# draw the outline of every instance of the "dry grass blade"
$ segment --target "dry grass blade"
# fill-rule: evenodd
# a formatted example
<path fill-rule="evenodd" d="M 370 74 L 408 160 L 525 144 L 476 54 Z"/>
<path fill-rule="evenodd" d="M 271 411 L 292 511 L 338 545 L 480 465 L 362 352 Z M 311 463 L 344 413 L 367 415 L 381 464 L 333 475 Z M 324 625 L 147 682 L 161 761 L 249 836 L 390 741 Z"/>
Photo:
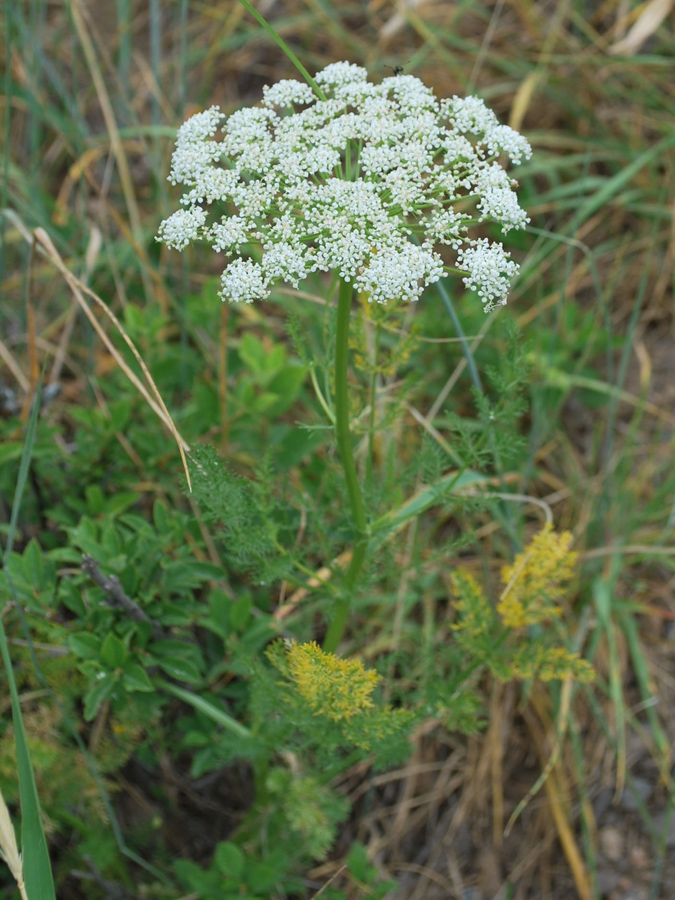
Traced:
<path fill-rule="evenodd" d="M 30 388 L 30 383 L 13 354 L 5 344 L 0 339 L 0 359 L 9 369 L 23 391 L 27 392 Z"/>
<path fill-rule="evenodd" d="M 562 741 L 567 726 L 569 710 L 572 692 L 572 681 L 568 678 L 565 683 L 562 691 L 555 743 L 548 760 L 539 778 L 513 812 L 506 826 L 505 834 L 508 835 L 514 824 L 525 808 L 546 782 L 550 774 L 558 763 L 562 747 Z M 541 717 L 543 713 L 543 702 L 540 695 L 535 692 L 533 696 L 533 701 Z M 513 579 L 504 591 L 508 592 L 513 582 Z M 517 572 L 513 578 L 517 577 Z"/>
<path fill-rule="evenodd" d="M 90 73 L 98 98 L 109 136 L 112 149 L 117 165 L 123 192 L 133 231 L 138 233 L 141 220 L 133 187 L 133 181 L 124 148 L 119 132 L 103 75 L 98 64 L 95 48 L 85 25 L 82 8 L 80 2 L 73 2 L 72 7 L 73 21 L 79 36 Z"/>
<path fill-rule="evenodd" d="M 608 48 L 608 52 L 613 55 L 624 56 L 633 56 L 641 47 L 657 30 L 673 8 L 675 0 L 650 0 L 643 7 L 639 16 L 625 37 Z"/>
<path fill-rule="evenodd" d="M 158 416 L 171 431 L 178 446 L 188 485 L 191 490 L 191 482 L 185 452 L 191 449 L 178 432 L 151 375 L 138 351 L 117 318 L 104 301 L 68 270 L 47 233 L 39 227 L 34 233 L 34 240 L 40 246 L 62 275 L 78 303 L 103 342 L 117 363 Z M 83 294 L 94 300 L 112 322 L 137 360 L 155 398 L 151 397 L 145 387 L 125 362 L 104 331 L 85 300 Z"/>
<path fill-rule="evenodd" d="M 22 900 L 28 900 L 24 884 L 22 860 L 17 846 L 15 833 L 7 806 L 0 789 L 0 855 L 5 861 L 18 886 Z"/>
<path fill-rule="evenodd" d="M 557 733 L 555 739 L 555 747 L 535 788 L 541 785 L 543 779 L 559 839 L 571 870 L 579 897 L 583 900 L 591 900 L 593 894 L 587 870 L 576 842 L 570 819 L 571 804 L 567 782 L 560 760 L 560 751 L 561 735 Z M 533 694 L 533 704 L 537 712 L 537 716 L 530 710 L 525 710 L 524 716 L 536 745 L 542 765 L 546 758 L 546 737 L 542 723 L 547 723 L 548 717 L 545 705 L 540 692 L 536 691 Z M 572 682 L 568 679 L 563 690 L 560 721 L 566 721 Z M 515 818 L 518 808 L 511 818 L 511 822 Z"/>

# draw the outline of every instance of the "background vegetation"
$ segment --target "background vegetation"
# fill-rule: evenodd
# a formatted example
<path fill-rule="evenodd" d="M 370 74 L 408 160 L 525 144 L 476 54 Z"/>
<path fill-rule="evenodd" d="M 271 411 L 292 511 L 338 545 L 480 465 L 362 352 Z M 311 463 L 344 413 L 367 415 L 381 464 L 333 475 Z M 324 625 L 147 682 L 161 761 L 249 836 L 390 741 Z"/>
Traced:
<path fill-rule="evenodd" d="M 565 0 L 392 3 L 263 2 L 257 6 L 312 72 L 341 58 L 365 65 L 376 79 L 398 64 L 433 86 L 437 96 L 476 92 L 534 145 L 533 160 L 515 172 L 532 227 L 508 238 L 523 268 L 506 307 L 489 320 L 457 284 L 430 288 L 414 308 L 361 311 L 354 326 L 355 408 L 366 441 L 370 392 L 379 402 L 368 490 L 371 513 L 383 515 L 470 454 L 494 487 L 492 502 L 442 498 L 420 518 L 391 529 L 361 591 L 344 654 L 381 673 L 383 704 L 428 704 L 411 740 L 372 743 L 349 759 L 334 722 L 315 747 L 313 712 L 293 707 L 264 649 L 275 634 L 310 641 L 324 633 L 332 563 L 349 544 L 339 469 L 312 380 L 330 395 L 326 285 L 317 280 L 301 291 L 275 291 L 269 303 L 227 310 L 216 298 L 219 260 L 207 254 L 169 254 L 153 241 L 159 223 L 176 205 L 166 177 L 176 127 L 191 113 L 217 102 L 226 113 L 260 98 L 262 86 L 296 74 L 284 55 L 238 2 L 31 1 L 5 4 L 0 280 L 0 531 L 15 547 L 5 555 L 0 595 L 59 898 L 332 896 L 410 898 L 667 898 L 675 891 L 672 818 L 673 598 L 675 156 L 672 4 Z M 597 673 L 592 686 L 503 681 L 482 672 L 457 704 L 446 675 L 456 664 L 452 577 L 460 563 L 495 599 L 501 573 L 541 527 L 543 508 L 573 536 L 579 562 L 556 637 L 584 655 Z M 137 364 L 87 289 L 106 301 L 136 344 L 186 444 L 201 450 L 193 495 L 185 493 L 177 444 L 81 312 L 78 290 L 126 366 L 141 375 Z M 13 725 L 3 700 L 0 785 L 16 824 L 19 820 Z M 34 391 L 41 369 L 45 383 L 18 522 L 9 524 Z M 285 755 L 273 768 L 260 748 L 276 742 Z M 284 703 L 285 730 L 261 733 Z M 112 603 L 111 574 L 134 607 Z M 380 365 L 373 365 L 374 333 L 381 334 Z M 4 895 L 17 893 L 7 869 Z"/>

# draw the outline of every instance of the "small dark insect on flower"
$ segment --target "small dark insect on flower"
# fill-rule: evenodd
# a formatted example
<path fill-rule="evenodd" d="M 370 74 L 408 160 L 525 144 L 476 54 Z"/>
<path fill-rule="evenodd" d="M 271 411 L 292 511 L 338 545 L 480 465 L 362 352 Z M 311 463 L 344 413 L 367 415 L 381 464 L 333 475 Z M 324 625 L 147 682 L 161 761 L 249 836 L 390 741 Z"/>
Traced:
<path fill-rule="evenodd" d="M 404 71 L 404 66 L 400 65 L 395 65 L 393 66 L 384 64 L 386 68 L 392 69 L 394 76 L 402 75 Z"/>

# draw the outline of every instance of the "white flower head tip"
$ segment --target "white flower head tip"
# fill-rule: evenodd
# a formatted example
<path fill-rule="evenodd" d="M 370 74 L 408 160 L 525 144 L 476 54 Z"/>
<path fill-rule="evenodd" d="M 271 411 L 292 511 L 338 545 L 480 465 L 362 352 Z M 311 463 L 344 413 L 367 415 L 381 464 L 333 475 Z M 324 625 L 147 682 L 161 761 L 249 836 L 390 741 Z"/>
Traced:
<path fill-rule="evenodd" d="M 507 295 L 511 280 L 518 273 L 518 266 L 499 243 L 482 238 L 476 241 L 473 246 L 462 248 L 458 254 L 458 267 L 469 272 L 462 282 L 470 289 L 476 291 L 485 306 L 486 311 L 490 311 L 497 306 L 506 304 Z"/>
<path fill-rule="evenodd" d="M 505 231 L 523 227 L 529 221 L 498 158 L 505 153 L 515 164 L 531 157 L 531 148 L 523 136 L 501 123 L 479 98 L 436 99 L 431 89 L 413 75 L 397 75 L 372 84 L 364 68 L 347 62 L 332 63 L 316 75 L 321 98 L 304 82 L 288 79 L 263 89 L 262 106 L 241 109 L 226 117 L 217 106 L 193 116 L 179 128 L 169 181 L 184 185 L 183 208 L 161 223 L 157 239 L 180 251 L 193 241 L 204 241 L 229 258 L 221 279 L 221 297 L 234 303 L 266 298 L 274 284 L 281 280 L 295 287 L 312 272 L 333 271 L 377 302 L 418 299 L 425 287 L 452 270 L 464 274 L 464 284 L 480 296 L 487 310 L 504 303 L 517 266 L 498 243 L 469 237 L 474 224 L 493 221 Z M 447 267 L 436 247 L 444 245 L 456 253 L 455 266 Z"/>
<path fill-rule="evenodd" d="M 203 226 L 206 221 L 206 213 L 202 208 L 195 206 L 188 209 L 180 209 L 161 223 L 158 233 L 159 238 L 170 247 L 181 250 L 200 237 Z"/>
<path fill-rule="evenodd" d="M 367 70 L 357 65 L 344 61 L 330 64 L 314 76 L 317 84 L 329 86 L 343 85 L 349 83 L 363 83 L 367 81 Z"/>

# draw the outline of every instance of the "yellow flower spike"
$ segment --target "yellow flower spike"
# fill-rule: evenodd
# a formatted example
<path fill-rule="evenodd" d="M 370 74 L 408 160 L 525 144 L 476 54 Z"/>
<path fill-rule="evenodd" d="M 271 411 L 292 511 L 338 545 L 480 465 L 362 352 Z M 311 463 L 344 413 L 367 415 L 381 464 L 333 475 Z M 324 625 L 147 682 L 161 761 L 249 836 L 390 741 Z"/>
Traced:
<path fill-rule="evenodd" d="M 505 588 L 500 598 L 497 609 L 505 625 L 510 628 L 518 628 L 537 623 L 562 614 L 562 610 L 557 604 L 564 595 L 569 581 L 572 577 L 577 556 L 571 549 L 572 535 L 568 532 L 557 535 L 548 523 L 532 540 L 523 553 L 517 555 L 513 564 L 502 569 L 502 582 Z"/>
<path fill-rule="evenodd" d="M 524 679 L 537 678 L 542 681 L 563 680 L 569 675 L 581 683 L 590 683 L 594 678 L 594 671 L 588 662 L 580 658 L 578 654 L 569 651 L 564 647 L 549 647 L 527 644 L 518 649 L 512 660 L 512 676 Z"/>
<path fill-rule="evenodd" d="M 322 651 L 316 642 L 299 645 L 293 642 L 286 647 L 288 670 L 290 678 L 295 684 L 299 694 L 308 702 L 317 715 L 325 715 L 334 721 L 347 720 L 373 705 L 371 694 L 381 677 L 373 670 L 365 670 L 361 662 L 356 660 L 340 659 L 333 654 Z"/>
<path fill-rule="evenodd" d="M 454 630 L 459 631 L 471 637 L 477 637 L 488 630 L 493 620 L 493 610 L 480 585 L 473 575 L 463 569 L 458 569 L 451 577 L 451 588 L 457 599 L 454 604 L 461 616 L 458 622 L 452 626 Z"/>

